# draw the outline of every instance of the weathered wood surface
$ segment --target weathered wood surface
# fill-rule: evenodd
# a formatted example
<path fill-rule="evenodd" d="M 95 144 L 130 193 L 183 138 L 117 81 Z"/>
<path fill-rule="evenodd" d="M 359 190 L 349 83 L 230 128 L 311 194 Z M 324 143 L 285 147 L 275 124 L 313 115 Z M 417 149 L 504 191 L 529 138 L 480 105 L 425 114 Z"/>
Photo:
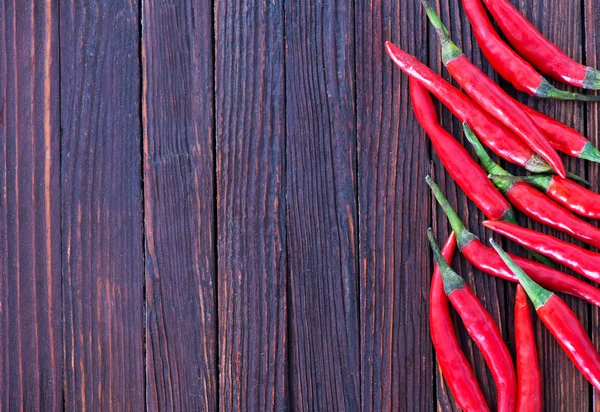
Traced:
<path fill-rule="evenodd" d="M 0 410 L 322 410 L 407 411 L 458 410 L 437 366 L 429 336 L 428 297 L 432 266 L 425 230 L 433 225 L 441 243 L 450 229 L 423 179 L 429 173 L 435 178 L 471 231 L 486 240 L 491 234 L 479 224 L 485 218 L 450 179 L 412 113 L 406 76 L 392 66 L 382 47 L 389 39 L 450 80 L 441 63 L 438 41 L 417 0 L 247 1 L 234 0 L 26 1 L 3 0 L 0 7 Z M 594 66 L 600 65 L 600 12 L 594 0 L 514 0 L 514 4 L 547 36 L 575 58 Z M 598 146 L 599 104 L 538 101 L 524 96 L 496 75 L 478 48 L 459 0 L 437 0 L 434 4 L 467 56 L 517 98 L 585 133 Z M 536 318 L 546 411 L 600 411 L 600 399 Z M 456 256 L 455 265 L 493 316 L 514 355 L 513 309 L 515 286 L 472 270 L 463 257 Z M 459 339 L 491 406 L 495 404 L 494 382 L 479 352 L 455 316 Z M 600 348 L 600 311 L 576 299 L 566 297 Z M 570 159 L 567 168 L 587 177 L 599 191 L 598 166 Z M 439 119 L 446 129 L 465 144 L 459 121 L 440 106 Z M 520 217 L 522 223 L 547 233 L 557 233 Z M 509 250 L 522 254 L 522 249 L 496 236 Z"/>

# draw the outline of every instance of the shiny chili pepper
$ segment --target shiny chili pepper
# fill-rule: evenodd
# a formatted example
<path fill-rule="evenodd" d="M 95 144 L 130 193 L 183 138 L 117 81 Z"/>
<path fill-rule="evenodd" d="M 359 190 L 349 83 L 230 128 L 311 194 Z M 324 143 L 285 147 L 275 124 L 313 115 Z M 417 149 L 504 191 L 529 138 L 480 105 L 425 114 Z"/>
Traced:
<path fill-rule="evenodd" d="M 432 340 L 443 375 L 451 391 L 458 406 L 465 411 L 490 411 L 471 367 L 461 349 L 455 333 L 453 323 L 449 312 L 448 299 L 444 291 L 444 286 L 438 266 L 436 265 L 433 274 L 430 292 L 430 328 Z M 455 233 L 451 233 L 441 252 L 444 260 L 451 264 L 456 245 Z"/>
<path fill-rule="evenodd" d="M 468 231 L 439 188 L 428 175 L 426 180 L 434 195 L 447 217 L 456 236 L 460 252 L 474 267 L 481 271 L 506 280 L 517 282 L 517 278 L 493 249 L 483 245 L 475 235 Z M 600 289 L 565 273 L 536 262 L 517 256 L 512 256 L 515 261 L 537 282 L 552 290 L 572 295 L 600 307 Z"/>
<path fill-rule="evenodd" d="M 503 33 L 518 53 L 543 73 L 555 79 L 574 86 L 589 89 L 600 89 L 600 71 L 594 68 L 585 66 L 575 61 L 545 37 L 507 0 L 484 0 L 485 4 Z"/>
<path fill-rule="evenodd" d="M 458 142 L 439 124 L 436 111 L 428 91 L 415 80 L 411 78 L 410 83 L 410 93 L 414 112 L 418 121 L 429 136 L 435 150 L 450 175 L 472 201 L 491 219 L 508 219 L 514 221 L 514 215 L 510 205 L 498 190 L 490 181 L 485 173 L 473 159 L 462 145 Z"/>
<path fill-rule="evenodd" d="M 443 281 L 445 293 L 463 321 L 467 331 L 482 353 L 486 362 L 492 373 L 497 388 L 498 412 L 514 412 L 516 405 L 516 380 L 514 367 L 511 356 L 493 319 L 463 280 L 445 261 L 438 247 L 433 231 L 429 227 L 428 236 L 431 247 Z"/>
<path fill-rule="evenodd" d="M 516 208 L 532 219 L 566 233 L 591 245 L 600 248 L 600 229 L 586 222 L 573 214 L 530 185 L 524 182 L 510 182 L 504 179 L 493 178 L 493 182 Z M 464 124 L 465 135 L 473 147 L 475 152 L 490 175 L 496 175 L 513 176 L 495 163 L 488 155 L 468 126 Z"/>
<path fill-rule="evenodd" d="M 515 307 L 515 324 L 516 356 L 517 378 L 518 385 L 517 394 L 517 412 L 542 412 L 542 394 L 541 375 L 539 366 L 534 334 L 527 296 L 520 283 L 517 287 Z"/>
<path fill-rule="evenodd" d="M 600 254 L 592 252 L 556 238 L 552 236 L 544 234 L 509 223 L 486 220 L 483 225 L 498 233 L 503 235 L 525 247 L 532 249 L 544 255 L 549 257 L 588 278 L 600 283 Z"/>
<path fill-rule="evenodd" d="M 551 292 L 543 288 L 531 279 L 502 249 L 494 240 L 490 239 L 492 245 L 504 261 L 514 273 L 532 301 L 539 317 L 554 336 L 572 361 L 595 388 L 600 391 L 600 356 L 577 317 L 562 300 Z"/>
<path fill-rule="evenodd" d="M 425 0 L 421 0 L 430 21 L 438 34 L 442 48 L 442 61 L 452 76 L 482 108 L 514 132 L 549 164 L 558 175 L 566 177 L 564 166 L 560 157 L 548 140 L 531 119 L 514 101 L 506 92 L 467 59 L 462 52 L 452 41 L 447 30 L 434 10 Z"/>
<path fill-rule="evenodd" d="M 556 89 L 539 73 L 527 62 L 522 58 L 500 38 L 488 16 L 481 0 L 463 0 L 463 6 L 466 14 L 471 23 L 474 35 L 483 53 L 495 70 L 505 79 L 518 89 L 533 96 L 569 100 L 598 101 L 599 96 L 588 96 Z"/>
<path fill-rule="evenodd" d="M 531 118 L 548 139 L 555 149 L 571 156 L 600 163 L 600 151 L 580 133 L 564 124 L 529 107 L 515 100 L 515 101 Z"/>
<path fill-rule="evenodd" d="M 425 65 L 412 56 L 391 43 L 386 41 L 385 47 L 389 56 L 398 67 L 436 96 L 462 122 L 467 122 L 487 147 L 499 156 L 508 161 L 534 172 L 545 172 L 553 170 L 546 162 L 510 130 L 483 110 L 465 94 L 451 85 Z"/>
<path fill-rule="evenodd" d="M 568 179 L 564 179 L 555 175 L 508 176 L 501 176 L 491 175 L 492 178 L 502 179 L 511 182 L 515 182 L 520 181 L 528 183 L 538 188 L 555 201 L 571 211 L 585 217 L 595 219 L 600 219 L 600 195 Z"/>

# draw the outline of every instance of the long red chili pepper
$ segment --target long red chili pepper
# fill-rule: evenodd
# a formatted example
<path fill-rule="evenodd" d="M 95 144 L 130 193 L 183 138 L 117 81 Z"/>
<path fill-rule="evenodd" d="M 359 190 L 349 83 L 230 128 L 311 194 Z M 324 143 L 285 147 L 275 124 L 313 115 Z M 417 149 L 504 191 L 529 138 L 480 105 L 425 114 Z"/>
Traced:
<path fill-rule="evenodd" d="M 415 80 L 411 78 L 410 83 L 410 93 L 414 112 L 418 121 L 429 136 L 435 150 L 450 175 L 472 201 L 491 219 L 508 219 L 514 221 L 514 215 L 510 205 L 498 190 L 490 181 L 485 173 L 473 159 L 462 145 L 458 142 L 439 124 L 435 107 L 428 91 Z"/>
<path fill-rule="evenodd" d="M 531 118 L 548 139 L 555 149 L 571 156 L 600 163 L 600 151 L 588 140 L 582 134 L 560 122 L 533 109 L 515 100 L 515 101 Z"/>
<path fill-rule="evenodd" d="M 458 406 L 462 409 L 468 411 L 490 411 L 474 374 L 464 354 L 461 349 L 455 333 L 453 323 L 449 312 L 448 299 L 445 293 L 443 281 L 438 267 L 436 264 L 433 274 L 430 292 L 430 328 L 432 341 L 442 373 L 451 391 Z M 441 252 L 444 260 L 451 264 L 456 245 L 456 237 L 452 231 Z"/>
<path fill-rule="evenodd" d="M 444 284 L 444 289 L 449 299 L 461 318 L 470 336 L 474 341 L 482 353 L 486 362 L 492 373 L 497 388 L 498 412 L 514 412 L 516 405 L 516 380 L 514 367 L 511 356 L 493 319 L 461 277 L 451 269 L 444 259 L 439 249 L 431 227 L 428 231 L 429 241 Z"/>
<path fill-rule="evenodd" d="M 552 200 L 529 184 L 522 182 L 510 182 L 504 179 L 493 178 L 493 182 L 505 195 L 510 202 L 519 210 L 532 219 L 566 233 L 591 245 L 600 248 L 600 229 L 586 222 Z M 465 135 L 473 147 L 475 152 L 490 175 L 496 175 L 513 176 L 498 165 L 488 156 L 486 152 L 470 129 L 465 124 Z"/>
<path fill-rule="evenodd" d="M 467 59 L 462 52 L 452 41 L 447 30 L 434 10 L 425 0 L 421 0 L 430 21 L 438 34 L 442 47 L 442 61 L 452 76 L 480 106 L 514 132 L 549 164 L 558 175 L 566 177 L 564 166 L 560 157 L 554 148 L 528 115 L 522 110 L 506 92 Z"/>
<path fill-rule="evenodd" d="M 388 54 L 394 63 L 402 70 L 431 92 L 463 122 L 467 122 L 476 133 L 485 145 L 502 158 L 510 162 L 525 168 L 533 172 L 545 172 L 553 170 L 548 164 L 516 135 L 502 124 L 483 110 L 465 94 L 451 85 L 425 65 L 412 56 L 391 43 L 386 41 L 385 47 Z"/>
<path fill-rule="evenodd" d="M 491 275 L 514 282 L 518 281 L 516 277 L 493 249 L 483 245 L 475 235 L 468 231 L 439 188 L 428 175 L 426 180 L 438 202 L 446 215 L 457 238 L 457 242 L 462 255 L 477 269 Z M 536 262 L 517 256 L 512 257 L 535 281 L 552 290 L 572 295 L 600 307 L 600 289 L 565 273 Z"/>
<path fill-rule="evenodd" d="M 532 301 L 539 317 L 554 336 L 572 361 L 595 388 L 600 391 L 600 356 L 577 317 L 562 300 L 551 292 L 543 288 L 531 279 L 502 249 L 494 240 L 490 239 L 492 245 L 504 261 L 514 273 Z"/>
<path fill-rule="evenodd" d="M 520 55 L 545 74 L 555 79 L 574 86 L 590 89 L 600 89 L 600 71 L 591 67 L 587 67 L 575 61 L 545 37 L 507 0 L 484 0 L 487 7 L 505 36 Z"/>
<path fill-rule="evenodd" d="M 528 183 L 538 188 L 555 201 L 571 211 L 585 217 L 595 219 L 600 219 L 600 195 L 592 191 L 585 188 L 571 180 L 562 178 L 555 175 L 532 175 L 530 176 L 490 176 L 493 178 L 503 179 L 512 182 L 520 181 Z"/>
<path fill-rule="evenodd" d="M 542 395 L 541 374 L 539 368 L 537 352 L 527 296 L 520 283 L 517 287 L 515 309 L 516 360 L 518 388 L 517 397 L 517 412 L 542 412 Z"/>
<path fill-rule="evenodd" d="M 527 62 L 522 58 L 500 38 L 488 16 L 481 0 L 463 0 L 463 6 L 466 14 L 471 23 L 474 35 L 483 53 L 495 70 L 505 79 L 519 90 L 533 96 L 569 100 L 594 101 L 600 99 L 599 96 L 588 96 L 556 89 L 539 73 Z"/>
<path fill-rule="evenodd" d="M 544 234 L 509 223 L 486 220 L 483 225 L 505 236 L 521 245 L 545 255 L 566 266 L 586 277 L 600 283 L 600 254 L 592 252 L 556 238 L 552 236 Z"/>

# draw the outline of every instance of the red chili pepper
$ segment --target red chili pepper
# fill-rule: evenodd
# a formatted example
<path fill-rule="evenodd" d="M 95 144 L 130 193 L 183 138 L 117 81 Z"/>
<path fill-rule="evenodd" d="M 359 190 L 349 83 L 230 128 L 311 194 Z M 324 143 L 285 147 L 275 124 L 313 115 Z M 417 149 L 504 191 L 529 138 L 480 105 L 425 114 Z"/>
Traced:
<path fill-rule="evenodd" d="M 510 130 L 484 111 L 465 94 L 451 85 L 425 65 L 412 56 L 391 43 L 386 41 L 385 45 L 387 53 L 397 66 L 431 92 L 463 122 L 467 122 L 477 134 L 484 144 L 499 156 L 510 162 L 525 168 L 533 172 L 545 172 L 553 170 L 546 162 Z"/>
<path fill-rule="evenodd" d="M 492 245 L 504 261 L 514 273 L 532 301 L 539 317 L 554 336 L 572 361 L 595 388 L 600 391 L 600 356 L 577 317 L 560 298 L 536 283 L 506 254 L 494 240 L 490 239 Z"/>
<path fill-rule="evenodd" d="M 592 191 L 585 188 L 569 179 L 564 179 L 555 175 L 510 176 L 503 176 L 493 175 L 492 178 L 502 179 L 513 182 L 520 181 L 528 183 L 538 188 L 555 201 L 571 211 L 585 217 L 595 219 L 600 219 L 600 195 Z"/>
<path fill-rule="evenodd" d="M 587 67 L 575 61 L 545 37 L 507 0 L 484 0 L 487 7 L 505 36 L 518 53 L 543 73 L 555 79 L 574 86 L 590 89 L 600 89 L 600 71 L 591 67 Z"/>
<path fill-rule="evenodd" d="M 596 162 L 600 162 L 600 151 L 589 141 L 582 134 L 560 122 L 545 115 L 515 100 L 516 103 L 528 114 L 538 127 L 545 135 L 555 149 L 571 156 L 580 158 Z"/>
<path fill-rule="evenodd" d="M 466 93 L 486 111 L 497 119 L 514 132 L 549 164 L 558 175 L 566 177 L 564 166 L 560 157 L 554 148 L 528 115 L 522 110 L 506 92 L 467 59 L 462 52 L 451 40 L 447 30 L 434 10 L 425 0 L 421 0 L 431 22 L 438 34 L 442 47 L 442 60 L 453 78 L 465 89 Z"/>
<path fill-rule="evenodd" d="M 491 219 L 515 219 L 510 205 L 498 190 L 490 181 L 485 173 L 473 159 L 462 145 L 458 142 L 439 124 L 436 111 L 428 91 L 415 80 L 411 78 L 410 85 L 410 93 L 415 114 L 418 121 L 429 136 L 435 150 L 450 175 L 473 202 Z"/>
<path fill-rule="evenodd" d="M 516 208 L 532 219 L 566 233 L 591 245 L 600 248 L 600 229 L 586 222 L 552 200 L 529 184 L 522 182 L 510 182 L 504 179 L 493 178 L 492 181 Z M 465 125 L 465 135 L 473 147 L 475 152 L 490 175 L 496 175 L 513 176 L 491 160 L 471 130 Z"/>
<path fill-rule="evenodd" d="M 461 277 L 451 269 L 444 259 L 439 249 L 431 228 L 428 228 L 428 235 L 429 241 L 444 284 L 444 289 L 450 301 L 460 316 L 470 336 L 481 351 L 488 366 L 492 372 L 497 389 L 498 411 L 503 412 L 514 411 L 516 406 L 516 380 L 514 367 L 511 356 L 493 319 Z"/>
<path fill-rule="evenodd" d="M 433 274 L 430 292 L 430 327 L 432 340 L 443 375 L 451 391 L 458 406 L 462 409 L 468 411 L 490 411 L 471 367 L 461 349 L 455 333 L 453 323 L 449 312 L 448 299 L 444 291 L 444 284 L 438 267 L 436 264 Z M 456 245 L 455 233 L 451 233 L 441 252 L 445 261 L 451 264 Z"/>
<path fill-rule="evenodd" d="M 500 38 L 488 16 L 481 0 L 463 0 L 463 6 L 466 14 L 471 23 L 472 30 L 483 53 L 495 70 L 505 79 L 519 90 L 533 96 L 566 100 L 575 100 L 592 101 L 599 100 L 599 96 L 588 96 L 556 89 L 539 73 L 527 62 L 522 58 Z"/>
<path fill-rule="evenodd" d="M 540 372 L 533 328 L 530 314 L 528 301 L 526 293 L 520 284 L 517 287 L 515 307 L 515 327 L 516 349 L 516 360 L 518 387 L 517 397 L 518 401 L 517 406 L 517 412 L 542 412 L 542 395 L 541 374 Z"/>
<path fill-rule="evenodd" d="M 434 195 L 447 217 L 456 236 L 458 245 L 462 255 L 477 269 L 491 275 L 514 282 L 518 282 L 516 277 L 493 249 L 483 245 L 475 235 L 468 231 L 439 188 L 428 175 L 426 180 Z M 516 262 L 537 282 L 552 290 L 572 295 L 600 307 L 600 289 L 565 273 L 536 262 L 520 257 L 511 255 Z"/>
<path fill-rule="evenodd" d="M 556 238 L 552 236 L 544 234 L 509 223 L 486 220 L 483 225 L 498 233 L 503 235 L 525 247 L 532 249 L 568 267 L 586 277 L 600 283 L 600 254 L 592 252 Z"/>

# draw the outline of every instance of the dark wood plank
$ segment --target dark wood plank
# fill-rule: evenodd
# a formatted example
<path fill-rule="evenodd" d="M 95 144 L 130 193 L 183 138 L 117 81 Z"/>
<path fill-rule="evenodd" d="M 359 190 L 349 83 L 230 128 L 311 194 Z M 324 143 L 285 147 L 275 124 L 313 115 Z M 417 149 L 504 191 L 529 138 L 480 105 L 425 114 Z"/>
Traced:
<path fill-rule="evenodd" d="M 356 3 L 356 64 L 357 102 L 360 275 L 361 381 L 362 410 L 378 410 L 428 411 L 434 408 L 433 357 L 428 328 L 428 309 L 427 300 L 431 269 L 426 231 L 430 221 L 429 192 L 424 179 L 429 169 L 429 155 L 426 141 L 420 133 L 420 127 L 409 110 L 408 80 L 393 65 L 384 51 L 384 41 L 390 40 L 423 61 L 427 52 L 425 19 L 417 2 L 374 1 Z"/>
<path fill-rule="evenodd" d="M 216 19 L 216 157 L 218 240 L 218 279 L 220 406 L 223 410 L 261 411 L 286 409 L 288 404 L 287 384 L 287 279 L 284 179 L 285 139 L 285 110 L 283 0 L 265 2 L 261 1 L 218 0 L 215 7 Z"/>
<path fill-rule="evenodd" d="M 286 0 L 286 93 L 287 131 L 286 170 L 288 213 L 288 239 L 290 330 L 290 401 L 292 410 L 358 411 L 360 403 L 358 304 L 358 272 L 356 182 L 356 120 L 354 86 L 354 12 L 351 1 L 345 0 L 324 3 L 320 1 L 292 2 Z"/>
<path fill-rule="evenodd" d="M 213 86 L 212 1 L 204 0 L 197 2 L 182 0 L 168 5 L 155 1 L 144 1 L 143 6 L 142 57 L 143 75 L 144 182 L 146 241 L 146 284 L 147 306 L 146 314 L 147 404 L 149 410 L 217 410 L 216 271 L 215 243 L 213 133 Z"/>
<path fill-rule="evenodd" d="M 64 326 L 64 375 L 65 407 L 70 410 L 97 410 L 140 411 L 145 409 L 143 335 L 143 264 L 141 164 L 139 6 L 137 2 L 109 1 L 105 2 L 76 1 L 60 3 L 61 58 L 62 188 L 62 258 Z"/>
<path fill-rule="evenodd" d="M 57 3 L 50 1 L 3 1 L 0 5 L 0 410 L 40 410 L 53 411 L 62 410 L 62 341 L 60 243 L 60 172 L 58 10 Z"/>

